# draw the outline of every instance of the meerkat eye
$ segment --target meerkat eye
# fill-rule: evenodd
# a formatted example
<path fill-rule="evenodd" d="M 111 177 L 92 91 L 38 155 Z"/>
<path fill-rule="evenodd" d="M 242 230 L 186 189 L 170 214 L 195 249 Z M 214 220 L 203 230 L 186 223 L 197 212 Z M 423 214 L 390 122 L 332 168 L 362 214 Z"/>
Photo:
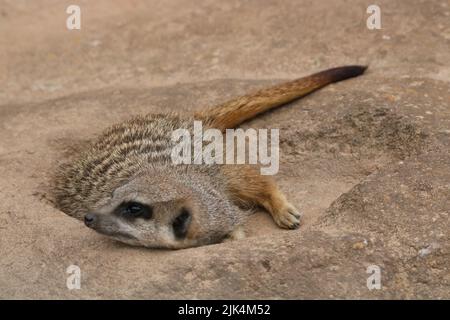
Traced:
<path fill-rule="evenodd" d="M 121 210 L 120 210 L 124 217 L 129 218 L 134 218 L 141 217 L 145 219 L 150 219 L 152 215 L 152 208 L 149 206 L 141 203 L 135 202 L 126 202 L 128 203 L 124 203 L 120 206 L 121 208 Z"/>
<path fill-rule="evenodd" d="M 177 238 L 182 238 L 186 237 L 186 236 L 191 219 L 191 215 L 189 211 L 185 208 L 182 208 L 179 214 L 174 220 L 172 224 L 173 229 L 174 233 Z"/>
<path fill-rule="evenodd" d="M 131 215 L 137 215 L 141 214 L 144 208 L 143 207 L 140 203 L 137 203 L 133 202 L 128 204 L 127 204 L 125 208 L 125 213 Z"/>

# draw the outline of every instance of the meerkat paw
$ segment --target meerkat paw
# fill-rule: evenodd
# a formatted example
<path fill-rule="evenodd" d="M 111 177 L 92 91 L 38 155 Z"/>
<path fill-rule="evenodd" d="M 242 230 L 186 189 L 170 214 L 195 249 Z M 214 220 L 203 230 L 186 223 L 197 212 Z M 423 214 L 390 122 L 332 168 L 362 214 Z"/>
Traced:
<path fill-rule="evenodd" d="M 272 215 L 275 222 L 279 227 L 283 228 L 292 229 L 296 229 L 300 226 L 301 214 L 298 209 L 297 209 L 292 205 L 288 203 L 289 204 L 287 204 L 281 208 L 276 210 Z"/>

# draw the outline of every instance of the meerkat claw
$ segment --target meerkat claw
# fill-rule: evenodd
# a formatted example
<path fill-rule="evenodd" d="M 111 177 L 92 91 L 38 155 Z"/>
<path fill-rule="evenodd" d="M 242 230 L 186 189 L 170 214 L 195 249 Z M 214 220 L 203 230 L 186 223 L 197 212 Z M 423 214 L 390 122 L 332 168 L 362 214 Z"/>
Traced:
<path fill-rule="evenodd" d="M 289 209 L 284 209 L 279 211 L 274 217 L 275 222 L 279 227 L 287 229 L 296 229 L 300 226 L 300 222 L 301 214 L 294 208 L 287 208 Z"/>
<path fill-rule="evenodd" d="M 289 211 L 292 215 L 298 219 L 300 219 L 301 218 L 301 214 L 297 212 L 293 211 Z"/>
<path fill-rule="evenodd" d="M 277 225 L 282 228 L 293 229 L 297 229 L 300 225 L 301 214 L 296 208 L 291 205 L 288 205 L 288 207 L 283 209 L 278 212 L 278 214 L 274 215 L 274 219 Z"/>

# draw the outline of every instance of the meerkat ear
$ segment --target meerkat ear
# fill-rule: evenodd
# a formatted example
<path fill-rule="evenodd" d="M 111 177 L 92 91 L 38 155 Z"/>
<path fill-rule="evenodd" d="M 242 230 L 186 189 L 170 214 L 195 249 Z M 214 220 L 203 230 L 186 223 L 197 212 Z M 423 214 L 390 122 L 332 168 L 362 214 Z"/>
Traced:
<path fill-rule="evenodd" d="M 172 223 L 172 227 L 176 238 L 180 239 L 184 239 L 186 237 L 192 217 L 191 213 L 188 208 L 182 207 L 180 211 L 173 221 Z"/>

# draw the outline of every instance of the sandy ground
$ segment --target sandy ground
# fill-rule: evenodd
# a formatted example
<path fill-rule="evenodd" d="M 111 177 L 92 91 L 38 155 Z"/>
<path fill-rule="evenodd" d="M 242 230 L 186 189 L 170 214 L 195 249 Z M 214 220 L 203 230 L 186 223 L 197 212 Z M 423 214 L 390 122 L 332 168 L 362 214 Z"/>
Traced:
<path fill-rule="evenodd" d="M 366 29 L 367 1 L 302 0 L 294 1 L 139 1 L 77 1 L 82 11 L 81 30 L 70 31 L 65 28 L 66 7 L 74 1 L 42 0 L 38 1 L 0 0 L 0 298 L 409 298 L 450 298 L 449 246 L 450 182 L 450 5 L 449 1 L 378 1 L 382 15 L 382 30 Z M 288 106 L 262 116 L 244 125 L 256 128 L 280 128 L 281 166 L 276 179 L 289 197 L 305 214 L 304 225 L 297 231 L 278 230 L 265 212 L 256 213 L 246 227 L 248 239 L 186 250 L 172 251 L 134 248 L 106 239 L 54 208 L 51 193 L 51 177 L 58 163 L 67 159 L 109 125 L 139 114 L 171 110 L 190 112 L 264 86 L 324 69 L 345 64 L 370 64 L 369 71 L 363 77 L 335 84 Z M 77 264 L 81 270 L 81 290 L 68 290 L 66 267 Z M 369 265 L 379 265 L 381 272 L 381 290 L 369 290 L 366 285 Z"/>

